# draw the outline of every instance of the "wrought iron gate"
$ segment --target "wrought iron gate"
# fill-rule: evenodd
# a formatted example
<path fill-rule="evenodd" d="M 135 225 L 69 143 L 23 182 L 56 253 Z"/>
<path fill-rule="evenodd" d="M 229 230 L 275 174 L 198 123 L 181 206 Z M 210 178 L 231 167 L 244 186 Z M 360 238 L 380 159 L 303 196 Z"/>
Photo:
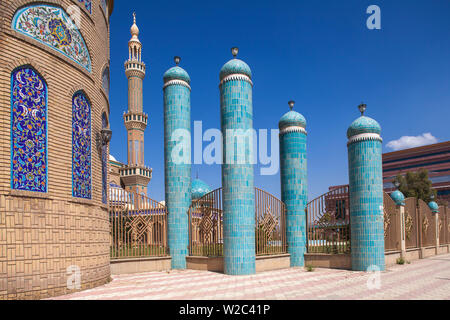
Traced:
<path fill-rule="evenodd" d="M 110 189 L 110 199 L 109 212 L 111 231 L 111 259 L 125 259 L 158 256 L 167 256 L 169 253 L 167 241 L 167 212 L 165 206 L 143 195 L 118 189 Z"/>

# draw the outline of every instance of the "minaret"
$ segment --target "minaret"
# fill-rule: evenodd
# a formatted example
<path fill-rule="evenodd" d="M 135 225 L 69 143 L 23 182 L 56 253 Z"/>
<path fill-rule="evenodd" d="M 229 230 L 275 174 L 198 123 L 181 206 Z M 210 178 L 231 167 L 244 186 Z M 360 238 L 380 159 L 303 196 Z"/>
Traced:
<path fill-rule="evenodd" d="M 168 241 L 172 263 L 172 269 L 186 269 L 186 257 L 188 254 L 189 236 L 188 211 L 191 204 L 191 103 L 190 99 L 191 95 L 190 78 L 187 72 L 178 66 L 181 60 L 179 57 L 175 57 L 176 66 L 168 70 L 163 77 L 164 85 L 163 89 L 164 93 L 164 125 L 165 169 L 165 195 L 168 217 Z"/>
<path fill-rule="evenodd" d="M 124 120 L 127 131 L 128 165 L 120 170 L 121 178 L 126 190 L 142 194 L 147 195 L 147 191 L 148 185 L 152 177 L 152 170 L 144 165 L 144 133 L 148 123 L 148 115 L 143 112 L 143 80 L 145 76 L 146 65 L 142 60 L 142 45 L 138 38 L 139 33 L 139 29 L 136 24 L 136 16 L 134 12 L 133 16 L 134 22 L 130 30 L 132 37 L 128 43 L 129 51 L 129 58 L 125 63 L 125 71 L 128 82 L 128 110 L 124 115 Z"/>
<path fill-rule="evenodd" d="M 351 235 L 351 247 L 352 269 L 356 271 L 385 271 L 384 207 L 383 179 L 382 164 L 382 147 L 381 128 L 377 121 L 365 116 L 366 105 L 362 103 L 359 107 L 362 116 L 354 121 L 347 131 L 348 142 L 350 207 Z"/>
<path fill-rule="evenodd" d="M 295 102 L 290 100 L 289 104 L 291 111 L 285 114 L 281 119 L 279 123 L 280 134 L 279 138 L 280 142 L 281 193 L 282 199 L 286 206 L 286 233 L 287 237 L 288 251 L 291 256 L 291 267 L 300 267 L 304 266 L 304 255 L 306 252 L 306 210 L 308 196 L 307 191 L 307 141 L 306 120 L 300 113 L 293 111 Z"/>
<path fill-rule="evenodd" d="M 220 72 L 221 118 L 221 126 L 223 137 L 223 157 L 222 174 L 223 196 L 223 221 L 224 243 L 224 270 L 226 275 L 249 275 L 256 273 L 255 240 L 255 201 L 253 155 L 252 149 L 253 145 L 253 115 L 252 92 L 253 87 L 251 70 L 245 62 L 236 58 L 238 51 L 237 47 L 232 49 L 234 58 L 224 65 Z"/>

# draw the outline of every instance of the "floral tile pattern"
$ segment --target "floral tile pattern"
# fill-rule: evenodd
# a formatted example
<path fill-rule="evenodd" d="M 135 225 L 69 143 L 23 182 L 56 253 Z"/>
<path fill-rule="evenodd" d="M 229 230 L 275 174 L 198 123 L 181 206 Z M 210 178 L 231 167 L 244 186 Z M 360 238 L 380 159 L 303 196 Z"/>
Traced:
<path fill-rule="evenodd" d="M 83 38 L 77 27 L 64 10 L 58 7 L 46 5 L 32 5 L 18 10 L 13 20 L 12 27 L 13 29 L 42 43 L 52 48 L 68 57 L 82 66 L 90 72 L 92 71 L 91 60 L 89 53 Z"/>
<path fill-rule="evenodd" d="M 77 198 L 90 199 L 92 198 L 91 167 L 91 107 L 84 93 L 79 92 L 74 95 L 73 100 L 72 140 L 73 172 L 72 178 L 73 190 L 73 196 Z"/>
<path fill-rule="evenodd" d="M 12 162 L 11 167 L 12 189 L 25 191 L 40 192 L 45 193 L 47 190 L 47 88 L 42 78 L 31 68 L 26 67 L 16 70 L 12 75 L 12 104 L 11 121 L 12 125 L 11 136 L 12 141 L 11 146 L 12 152 L 11 156 Z"/>

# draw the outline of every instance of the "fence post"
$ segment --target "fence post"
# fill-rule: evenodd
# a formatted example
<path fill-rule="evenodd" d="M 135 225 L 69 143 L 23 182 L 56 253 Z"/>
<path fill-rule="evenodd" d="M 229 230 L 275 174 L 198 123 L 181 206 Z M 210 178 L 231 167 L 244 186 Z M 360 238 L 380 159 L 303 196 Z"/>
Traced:
<path fill-rule="evenodd" d="M 428 205 L 430 209 L 431 209 L 434 216 L 435 226 L 435 243 L 436 247 L 435 252 L 437 256 L 439 252 L 439 208 L 438 203 L 434 202 L 434 197 L 432 197 L 432 201 Z"/>
<path fill-rule="evenodd" d="M 400 236 L 401 252 L 401 256 L 403 259 L 406 258 L 406 233 L 405 214 L 405 207 L 406 206 L 402 205 L 398 207 L 400 208 L 399 209 L 400 215 L 399 213 L 400 225 Z"/>

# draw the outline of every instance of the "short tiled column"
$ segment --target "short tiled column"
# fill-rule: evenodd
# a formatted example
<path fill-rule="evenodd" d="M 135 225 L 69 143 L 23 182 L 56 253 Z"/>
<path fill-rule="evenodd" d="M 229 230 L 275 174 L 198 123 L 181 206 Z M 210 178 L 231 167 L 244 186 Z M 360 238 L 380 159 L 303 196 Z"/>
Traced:
<path fill-rule="evenodd" d="M 281 179 L 281 196 L 282 200 L 286 206 L 286 233 L 288 249 L 288 253 L 291 255 L 290 260 L 291 267 L 299 267 L 304 266 L 304 255 L 306 252 L 306 222 L 307 190 L 307 141 L 306 120 L 300 113 L 293 111 L 294 105 L 294 101 L 288 102 L 292 110 L 284 115 L 279 122 L 280 136 L 280 157 Z"/>
<path fill-rule="evenodd" d="M 382 148 L 381 127 L 375 120 L 364 116 L 366 106 L 361 104 L 360 109 L 362 116 L 351 124 L 347 134 L 348 138 L 350 201 L 351 229 L 351 247 L 352 267 L 354 271 L 385 270 L 385 253 L 383 189 L 382 156 Z"/>
<path fill-rule="evenodd" d="M 167 71 L 164 76 L 164 136 L 165 158 L 165 196 L 168 215 L 168 243 L 172 260 L 172 269 L 185 269 L 189 240 L 188 211 L 191 204 L 191 171 L 190 156 L 191 144 L 190 135 L 191 129 L 190 78 L 186 71 L 177 66 Z M 179 58 L 176 58 L 176 63 L 179 64 Z"/>

